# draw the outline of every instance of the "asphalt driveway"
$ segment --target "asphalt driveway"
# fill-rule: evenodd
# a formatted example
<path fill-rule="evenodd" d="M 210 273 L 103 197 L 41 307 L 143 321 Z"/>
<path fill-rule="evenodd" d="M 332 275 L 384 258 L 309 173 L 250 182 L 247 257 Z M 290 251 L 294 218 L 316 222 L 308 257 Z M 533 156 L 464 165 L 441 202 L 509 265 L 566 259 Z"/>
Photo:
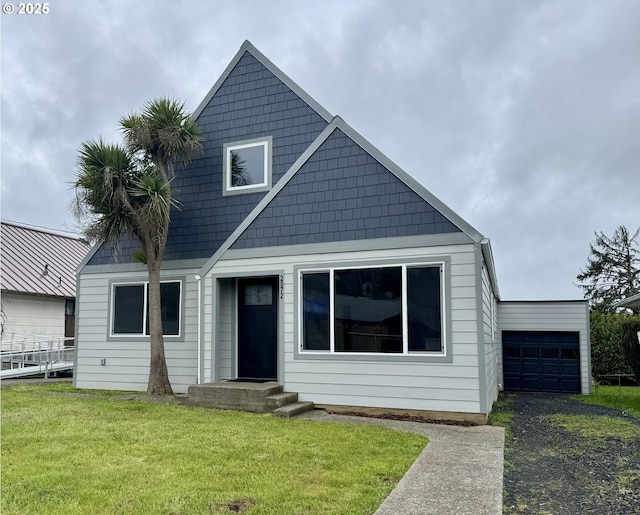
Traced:
<path fill-rule="evenodd" d="M 511 514 L 595 515 L 620 514 L 640 514 L 640 421 L 611 408 L 590 405 L 560 394 L 520 394 L 502 394 L 509 406 L 496 409 L 513 411 L 514 415 L 510 430 L 506 435 L 504 478 L 504 512 Z"/>

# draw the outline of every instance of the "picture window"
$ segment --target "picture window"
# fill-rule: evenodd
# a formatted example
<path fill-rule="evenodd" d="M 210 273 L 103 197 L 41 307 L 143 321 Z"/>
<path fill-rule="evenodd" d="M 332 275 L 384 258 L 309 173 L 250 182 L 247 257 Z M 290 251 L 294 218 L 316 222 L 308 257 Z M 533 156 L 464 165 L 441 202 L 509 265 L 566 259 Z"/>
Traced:
<path fill-rule="evenodd" d="M 443 265 L 411 265 L 340 269 L 302 272 L 301 277 L 301 326 L 302 351 L 323 351 L 337 353 L 388 353 L 397 354 L 420 353 L 444 353 L 443 272 Z"/>

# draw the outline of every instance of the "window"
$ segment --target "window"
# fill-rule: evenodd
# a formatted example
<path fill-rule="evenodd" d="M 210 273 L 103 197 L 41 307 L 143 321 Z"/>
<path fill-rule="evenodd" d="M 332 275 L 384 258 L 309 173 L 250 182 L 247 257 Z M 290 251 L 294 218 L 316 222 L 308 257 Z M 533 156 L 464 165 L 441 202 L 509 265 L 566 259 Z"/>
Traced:
<path fill-rule="evenodd" d="M 148 282 L 136 284 L 113 284 L 112 329 L 112 335 L 149 335 L 148 306 Z M 167 281 L 160 284 L 163 335 L 168 336 L 176 336 L 180 334 L 181 290 L 181 281 Z"/>
<path fill-rule="evenodd" d="M 334 275 L 334 335 L 336 352 L 384 352 L 403 353 L 402 308 L 402 269 L 398 267 L 388 268 L 372 268 L 352 270 L 335 270 Z"/>
<path fill-rule="evenodd" d="M 245 306 L 260 305 L 272 305 L 272 285 L 247 285 L 245 288 Z"/>
<path fill-rule="evenodd" d="M 329 350 L 330 312 L 329 273 L 306 273 L 302 275 L 303 291 L 303 339 L 305 343 L 305 349 L 310 350 Z"/>
<path fill-rule="evenodd" d="M 68 316 L 74 316 L 75 312 L 75 299 L 66 299 L 65 304 L 65 315 Z"/>
<path fill-rule="evenodd" d="M 225 144 L 223 158 L 224 180 L 223 191 L 224 195 L 265 191 L 271 188 L 271 147 L 272 137 L 257 139 Z"/>
<path fill-rule="evenodd" d="M 320 351 L 340 353 L 444 353 L 444 322 L 442 284 L 443 265 L 409 265 L 301 272 L 301 350 L 306 351 Z"/>
<path fill-rule="evenodd" d="M 442 321 L 440 271 L 439 267 L 413 267 L 407 269 L 407 296 L 408 318 L 408 351 L 419 351 L 442 352 Z"/>

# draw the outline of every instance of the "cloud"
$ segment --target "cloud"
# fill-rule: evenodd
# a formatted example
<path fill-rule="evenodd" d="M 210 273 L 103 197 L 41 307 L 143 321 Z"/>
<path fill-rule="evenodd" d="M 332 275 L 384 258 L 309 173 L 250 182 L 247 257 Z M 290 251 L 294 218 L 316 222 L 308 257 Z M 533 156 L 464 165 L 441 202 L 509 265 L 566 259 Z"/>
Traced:
<path fill-rule="evenodd" d="M 250 39 L 262 52 L 328 110 L 337 114 L 485 235 L 491 237 L 503 296 L 511 298 L 580 297 L 572 281 L 585 261 L 594 230 L 610 233 L 621 223 L 634 230 L 640 223 L 640 172 L 640 66 L 636 55 L 640 44 L 640 3 L 632 0 L 509 2 L 364 1 L 326 1 L 321 4 L 293 1 L 87 1 L 58 0 L 45 17 L 2 16 L 2 217 L 57 229 L 76 225 L 68 211 L 77 149 L 82 141 L 100 136 L 110 141 L 118 140 L 118 119 L 152 98 L 167 95 L 184 100 L 190 110 L 196 108 L 245 39 Z"/>

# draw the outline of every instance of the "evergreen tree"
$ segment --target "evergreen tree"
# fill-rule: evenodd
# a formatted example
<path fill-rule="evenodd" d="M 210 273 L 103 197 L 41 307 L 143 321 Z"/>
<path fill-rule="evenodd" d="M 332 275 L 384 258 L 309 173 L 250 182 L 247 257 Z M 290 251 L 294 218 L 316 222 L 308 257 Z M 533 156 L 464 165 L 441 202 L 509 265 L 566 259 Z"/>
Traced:
<path fill-rule="evenodd" d="M 603 232 L 595 233 L 595 240 L 590 246 L 590 253 L 585 269 L 580 271 L 577 277 L 579 287 L 582 288 L 590 302 L 591 308 L 604 313 L 616 311 L 613 304 L 640 292 L 640 250 L 639 246 L 640 228 L 631 235 L 625 226 L 621 225 L 615 231 L 612 237 L 606 236 Z M 634 310 L 634 314 L 638 314 L 638 310 Z"/>

